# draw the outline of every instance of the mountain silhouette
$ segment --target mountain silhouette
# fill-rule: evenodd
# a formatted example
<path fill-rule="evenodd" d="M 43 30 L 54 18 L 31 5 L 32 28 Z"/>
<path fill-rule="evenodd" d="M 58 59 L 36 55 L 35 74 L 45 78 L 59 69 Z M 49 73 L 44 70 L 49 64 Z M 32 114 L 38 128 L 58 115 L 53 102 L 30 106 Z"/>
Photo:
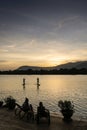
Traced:
<path fill-rule="evenodd" d="M 37 70 L 42 70 L 40 69 L 45 70 L 51 70 L 55 69 L 58 70 L 62 68 L 63 69 L 69 69 L 74 68 L 79 69 L 83 68 L 87 69 L 87 61 L 81 61 L 77 62 L 68 62 L 68 63 L 55 66 L 51 67 L 45 67 L 31 66 L 21 66 L 18 68 L 16 69 L 19 70 L 30 70 L 28 69 Z"/>

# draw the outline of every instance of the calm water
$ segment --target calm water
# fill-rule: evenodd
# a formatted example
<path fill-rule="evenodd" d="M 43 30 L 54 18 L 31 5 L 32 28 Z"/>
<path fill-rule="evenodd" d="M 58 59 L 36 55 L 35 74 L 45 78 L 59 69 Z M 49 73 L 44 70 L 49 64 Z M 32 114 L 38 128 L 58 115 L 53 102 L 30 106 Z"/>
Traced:
<path fill-rule="evenodd" d="M 36 108 L 39 102 L 39 101 L 43 101 L 44 105 L 50 110 L 51 114 L 57 115 L 55 114 L 61 115 L 61 112 L 60 114 L 58 106 L 58 102 L 61 98 L 61 100 L 69 100 L 73 101 L 73 102 L 75 106 L 75 111 L 74 116 L 87 116 L 87 75 L 1 75 L 0 78 L 0 98 L 2 98 L 2 99 L 9 95 L 11 95 L 15 98 L 16 98 L 18 103 L 22 104 L 22 101 L 23 103 L 25 97 L 28 97 L 30 100 L 30 104 L 31 102 L 33 106 L 35 111 L 36 111 Z M 37 87 L 37 77 L 39 77 L 40 83 L 40 85 L 38 89 Z M 26 80 L 26 82 L 25 89 L 22 84 L 23 82 L 23 78 L 27 79 Z"/>

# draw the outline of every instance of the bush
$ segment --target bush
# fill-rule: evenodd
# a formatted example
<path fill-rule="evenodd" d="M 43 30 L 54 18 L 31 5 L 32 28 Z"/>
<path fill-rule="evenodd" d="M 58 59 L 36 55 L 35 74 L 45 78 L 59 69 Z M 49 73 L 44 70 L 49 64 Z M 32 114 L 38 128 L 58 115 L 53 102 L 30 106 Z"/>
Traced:
<path fill-rule="evenodd" d="M 73 102 L 65 100 L 65 101 L 60 100 L 58 103 L 58 108 L 59 106 L 61 110 L 60 111 L 64 117 L 64 120 L 69 121 L 70 121 L 72 116 L 74 112 L 74 107 Z"/>
<path fill-rule="evenodd" d="M 5 106 L 9 109 L 11 110 L 15 108 L 16 98 L 15 100 L 12 96 L 8 96 L 8 97 L 4 99 L 4 100 L 6 104 Z"/>

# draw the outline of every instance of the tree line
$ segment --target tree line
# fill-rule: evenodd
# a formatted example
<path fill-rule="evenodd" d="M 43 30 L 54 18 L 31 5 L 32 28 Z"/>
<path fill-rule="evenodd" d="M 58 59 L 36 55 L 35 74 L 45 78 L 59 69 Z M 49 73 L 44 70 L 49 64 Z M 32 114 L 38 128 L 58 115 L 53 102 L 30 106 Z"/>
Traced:
<path fill-rule="evenodd" d="M 3 74 L 7 75 L 5 74 L 9 75 L 13 75 L 11 74 L 16 75 L 16 74 L 21 75 L 22 74 L 23 76 L 23 74 L 27 75 L 25 74 L 29 75 L 33 74 L 36 75 L 40 74 L 41 75 L 54 75 L 52 74 L 56 75 L 61 74 L 65 75 L 63 74 L 67 75 L 72 74 L 70 75 L 77 74 L 83 74 L 83 75 L 87 74 L 87 69 L 86 68 L 76 69 L 78 68 L 64 69 L 62 68 L 58 70 L 57 69 L 49 70 L 42 70 L 44 69 L 38 70 L 34 70 L 30 69 L 26 70 L 14 70 L 4 71 L 0 71 L 0 76 L 1 74 L 5 75 Z"/>

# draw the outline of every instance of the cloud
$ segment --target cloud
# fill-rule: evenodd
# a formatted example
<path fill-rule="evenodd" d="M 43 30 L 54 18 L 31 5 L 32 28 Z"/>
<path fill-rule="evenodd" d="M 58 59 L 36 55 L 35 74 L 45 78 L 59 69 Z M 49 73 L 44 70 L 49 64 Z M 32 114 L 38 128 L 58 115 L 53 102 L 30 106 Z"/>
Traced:
<path fill-rule="evenodd" d="M 71 16 L 73 17 L 69 17 L 65 19 L 64 19 L 61 21 L 60 22 L 58 25 L 59 30 L 60 29 L 65 25 L 75 21 L 80 17 L 78 16 Z"/>

